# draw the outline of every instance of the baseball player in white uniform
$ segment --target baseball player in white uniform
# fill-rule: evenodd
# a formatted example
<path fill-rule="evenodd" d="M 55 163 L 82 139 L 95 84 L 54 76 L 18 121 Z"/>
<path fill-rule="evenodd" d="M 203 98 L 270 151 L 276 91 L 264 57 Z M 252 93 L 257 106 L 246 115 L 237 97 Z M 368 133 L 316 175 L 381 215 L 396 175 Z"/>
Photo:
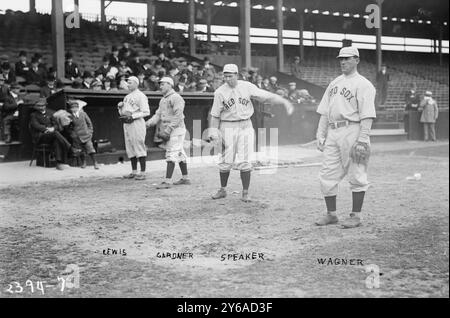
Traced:
<path fill-rule="evenodd" d="M 358 49 L 354 47 L 345 47 L 340 50 L 338 57 L 343 74 L 338 77 L 329 84 L 319 105 L 317 111 L 321 116 L 319 122 L 317 133 L 318 149 L 324 152 L 324 157 L 319 176 L 322 194 L 324 195 L 327 209 L 327 214 L 315 224 L 320 226 L 338 223 L 336 212 L 336 198 L 339 184 L 347 174 L 352 192 L 353 207 L 349 217 L 344 220 L 342 224 L 343 228 L 352 228 L 361 225 L 360 216 L 365 193 L 369 186 L 367 175 L 367 160 L 359 160 L 358 158 L 368 159 L 370 152 L 370 132 L 373 120 L 376 116 L 375 109 L 375 99 L 376 91 L 371 82 L 357 72 L 357 66 L 360 60 Z"/>
<path fill-rule="evenodd" d="M 118 104 L 118 111 L 123 121 L 124 136 L 127 156 L 131 159 L 132 173 L 123 177 L 130 179 L 141 180 L 145 180 L 146 160 L 147 150 L 145 145 L 146 127 L 144 117 L 149 116 L 150 114 L 148 99 L 145 94 L 138 89 L 139 81 L 137 77 L 132 76 L 127 80 L 128 88 L 131 92 L 125 96 L 124 100 Z M 138 159 L 140 164 L 141 171 L 138 175 L 137 166 Z"/>
<path fill-rule="evenodd" d="M 166 174 L 166 180 L 156 187 L 158 189 L 166 189 L 171 187 L 171 179 L 177 162 L 182 173 L 182 178 L 172 184 L 177 185 L 190 184 L 187 167 L 187 156 L 184 149 L 184 143 L 186 131 L 184 120 L 184 112 L 185 102 L 183 98 L 173 89 L 174 85 L 173 79 L 169 77 L 163 77 L 160 81 L 160 88 L 164 96 L 160 101 L 159 106 L 155 114 L 146 123 L 147 127 L 158 125 L 156 133 L 157 138 L 160 138 L 163 142 L 163 146 L 166 150 L 166 159 L 167 163 Z"/>
<path fill-rule="evenodd" d="M 221 188 L 211 197 L 214 199 L 219 199 L 227 197 L 226 188 L 231 168 L 239 170 L 243 188 L 242 197 L 242 201 L 246 202 L 250 201 L 248 194 L 252 166 L 250 159 L 253 152 L 254 142 L 254 130 L 250 119 L 254 112 L 254 108 L 251 99 L 253 98 L 263 102 L 267 101 L 284 105 L 289 115 L 293 113 L 293 107 L 291 103 L 280 96 L 258 88 L 256 85 L 246 81 L 238 80 L 238 67 L 234 64 L 226 64 L 223 69 L 225 83 L 216 90 L 214 94 L 214 100 L 211 112 L 211 117 L 209 133 L 209 139 L 216 142 L 222 139 L 223 149 L 219 164 Z"/>

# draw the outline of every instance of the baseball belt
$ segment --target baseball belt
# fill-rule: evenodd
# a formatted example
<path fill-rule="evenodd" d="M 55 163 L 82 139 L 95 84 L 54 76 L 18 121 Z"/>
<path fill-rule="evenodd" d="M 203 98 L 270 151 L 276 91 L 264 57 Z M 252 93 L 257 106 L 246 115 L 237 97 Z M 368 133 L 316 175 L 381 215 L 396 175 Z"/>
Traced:
<path fill-rule="evenodd" d="M 361 123 L 359 122 L 345 120 L 343 121 L 331 122 L 328 124 L 331 129 L 337 129 L 342 127 L 346 127 L 352 124 L 357 124 Z"/>

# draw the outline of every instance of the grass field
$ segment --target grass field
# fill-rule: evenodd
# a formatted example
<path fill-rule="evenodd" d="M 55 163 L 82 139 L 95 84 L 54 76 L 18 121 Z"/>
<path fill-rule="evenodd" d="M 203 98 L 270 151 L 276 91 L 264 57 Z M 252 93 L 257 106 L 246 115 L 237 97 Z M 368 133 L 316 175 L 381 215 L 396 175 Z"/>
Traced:
<path fill-rule="evenodd" d="M 160 181 L 160 174 L 149 172 L 147 180 L 142 182 L 103 177 L 14 186 L 0 189 L 0 269 L 1 297 L 307 297 L 449 297 L 449 178 L 448 145 L 417 150 L 377 153 L 371 157 L 369 176 L 372 186 L 368 192 L 363 210 L 363 227 L 344 230 L 337 226 L 317 227 L 312 224 L 325 211 L 317 177 L 319 167 L 291 167 L 277 170 L 275 174 L 252 173 L 251 189 L 253 202 L 246 204 L 239 200 L 240 182 L 238 172 L 232 173 L 227 198 L 215 202 L 209 198 L 218 185 L 217 167 L 190 169 L 193 185 L 175 187 L 168 190 L 156 190 L 153 184 Z M 347 183 L 343 181 L 338 198 L 338 215 L 342 218 L 351 210 L 351 194 Z M 69 264 L 75 264 L 79 270 L 79 284 L 71 289 L 70 280 L 62 292 L 57 278 L 62 276 Z M 368 288 L 366 265 L 375 264 L 381 273 L 379 288 Z M 186 252 L 185 259 L 162 258 L 158 255 Z M 417 172 L 422 174 L 422 180 L 409 181 L 405 178 Z M 123 254 L 106 255 L 108 248 L 117 250 Z M 36 282 L 44 282 L 38 291 Z M 322 265 L 318 259 L 326 259 Z"/>

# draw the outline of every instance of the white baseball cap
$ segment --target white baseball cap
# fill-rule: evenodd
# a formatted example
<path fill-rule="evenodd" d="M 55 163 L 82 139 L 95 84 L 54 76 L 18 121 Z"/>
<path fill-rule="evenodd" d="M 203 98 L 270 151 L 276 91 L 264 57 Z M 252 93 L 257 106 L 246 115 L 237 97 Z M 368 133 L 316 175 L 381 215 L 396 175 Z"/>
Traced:
<path fill-rule="evenodd" d="M 223 73 L 238 73 L 238 66 L 235 64 L 226 64 L 223 69 Z"/>
<path fill-rule="evenodd" d="M 128 81 L 131 81 L 137 83 L 135 84 L 139 84 L 139 80 L 138 78 L 134 76 L 130 76 L 128 79 Z"/>
<path fill-rule="evenodd" d="M 162 77 L 159 82 L 161 83 L 162 82 L 169 83 L 172 87 L 174 86 L 174 82 L 172 78 L 170 77 L 169 77 L 165 76 L 167 77 Z"/>
<path fill-rule="evenodd" d="M 432 96 L 432 92 L 428 90 L 425 92 L 426 97 L 427 96 Z"/>
<path fill-rule="evenodd" d="M 337 57 L 337 58 L 346 57 L 351 57 L 355 56 L 359 57 L 359 52 L 357 48 L 352 46 L 350 47 L 344 47 L 340 49 L 339 54 Z"/>

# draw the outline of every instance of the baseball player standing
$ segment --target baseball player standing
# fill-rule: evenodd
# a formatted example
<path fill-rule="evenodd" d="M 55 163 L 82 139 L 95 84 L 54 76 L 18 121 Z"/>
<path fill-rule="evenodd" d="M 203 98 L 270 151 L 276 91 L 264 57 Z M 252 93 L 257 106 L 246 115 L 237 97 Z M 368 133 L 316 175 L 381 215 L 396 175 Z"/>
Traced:
<path fill-rule="evenodd" d="M 138 89 L 139 81 L 137 77 L 132 76 L 127 80 L 128 88 L 131 92 L 125 96 L 124 100 L 118 104 L 118 111 L 123 123 L 126 152 L 131 161 L 132 173 L 123 177 L 129 179 L 141 180 L 145 180 L 146 160 L 147 150 L 145 145 L 146 127 L 144 117 L 149 116 L 150 114 L 148 99 L 145 94 Z M 138 175 L 137 166 L 138 159 L 139 160 L 141 171 Z"/>
<path fill-rule="evenodd" d="M 211 112 L 211 117 L 209 133 L 209 139 L 216 142 L 222 139 L 223 149 L 219 164 L 221 188 L 211 198 L 216 199 L 225 198 L 227 194 L 226 191 L 227 182 L 232 168 L 239 170 L 243 188 L 242 197 L 242 201 L 249 202 L 248 192 L 252 167 L 250 161 L 250 157 L 253 151 L 254 141 L 254 130 L 250 119 L 254 112 L 254 108 L 251 99 L 254 98 L 261 102 L 268 101 L 278 104 L 284 105 L 289 115 L 293 113 L 293 106 L 289 101 L 277 95 L 261 89 L 249 82 L 238 80 L 238 67 L 234 64 L 226 64 L 223 69 L 225 83 L 216 90 L 214 94 L 214 100 Z"/>
<path fill-rule="evenodd" d="M 376 117 L 375 108 L 375 99 L 376 91 L 371 82 L 357 72 L 357 66 L 360 60 L 358 49 L 354 47 L 345 47 L 340 50 L 338 57 L 340 63 L 342 74 L 330 83 L 318 107 L 317 111 L 321 116 L 319 121 L 317 133 L 318 149 L 324 152 L 324 158 L 319 175 L 321 190 L 325 198 L 327 214 L 315 224 L 319 226 L 338 223 L 336 212 L 336 198 L 339 184 L 347 174 L 352 192 L 353 206 L 352 211 L 342 224 L 343 228 L 352 228 L 361 225 L 360 216 L 365 193 L 370 185 L 367 179 L 367 167 L 370 150 L 370 140 L 369 136 L 373 119 Z"/>
<path fill-rule="evenodd" d="M 182 178 L 178 181 L 173 183 L 174 185 L 191 184 L 188 178 L 187 163 L 187 156 L 183 147 L 185 138 L 186 130 L 184 120 L 184 113 L 185 102 L 181 96 L 173 90 L 174 82 L 172 78 L 168 77 L 163 77 L 160 81 L 160 88 L 164 96 L 160 101 L 159 106 L 155 114 L 146 122 L 146 126 L 149 127 L 160 124 L 156 132 L 156 136 L 163 140 L 166 151 L 166 159 L 167 163 L 166 174 L 166 180 L 156 187 L 159 189 L 166 189 L 171 187 L 171 179 L 174 171 L 175 165 L 178 161 L 182 174 Z"/>

